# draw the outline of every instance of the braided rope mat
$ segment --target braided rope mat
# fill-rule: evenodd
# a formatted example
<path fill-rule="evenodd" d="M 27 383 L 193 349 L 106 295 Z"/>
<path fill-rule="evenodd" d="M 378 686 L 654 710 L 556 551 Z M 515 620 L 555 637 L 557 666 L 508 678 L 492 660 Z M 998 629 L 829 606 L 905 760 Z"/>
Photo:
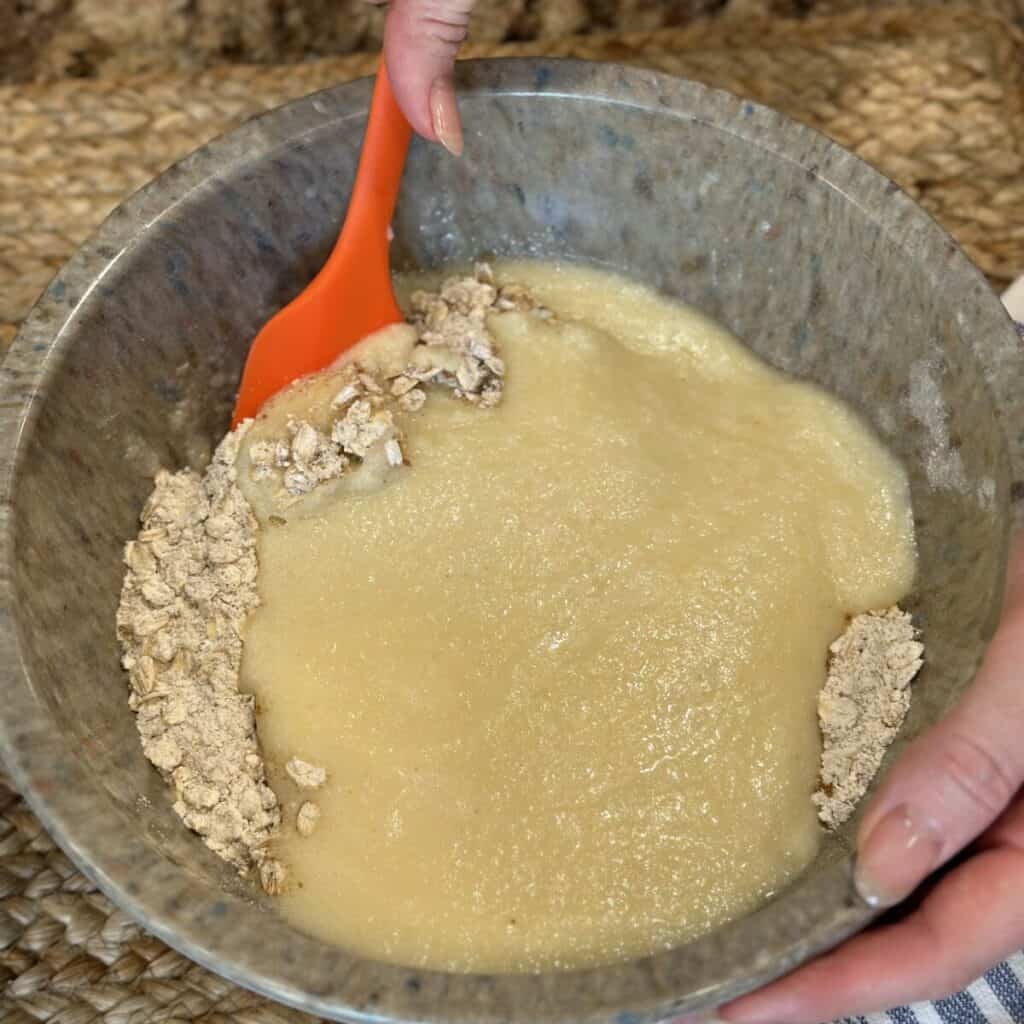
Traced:
<path fill-rule="evenodd" d="M 996 284 L 1024 271 L 1024 38 L 992 5 L 937 3 L 923 20 L 918 4 L 802 21 L 726 19 L 677 30 L 516 45 L 470 47 L 467 56 L 536 54 L 615 60 L 683 74 L 767 103 L 824 130 L 893 177 L 949 228 Z M 284 67 L 230 67 L 188 75 L 0 88 L 0 281 L 0 352 L 55 269 L 121 198 L 200 143 L 253 115 L 294 97 L 373 70 L 375 57 L 363 55 Z M 193 1021 L 209 1024 L 309 1024 L 311 1018 L 254 996 L 196 966 L 151 937 L 96 892 L 55 846 L 25 804 L 0 781 L 0 1024 L 153 1024 Z"/>

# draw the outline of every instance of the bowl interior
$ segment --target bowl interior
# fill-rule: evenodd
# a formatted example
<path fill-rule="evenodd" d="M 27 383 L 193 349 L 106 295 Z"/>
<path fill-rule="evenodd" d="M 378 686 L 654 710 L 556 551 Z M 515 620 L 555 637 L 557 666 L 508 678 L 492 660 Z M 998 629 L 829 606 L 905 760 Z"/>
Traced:
<path fill-rule="evenodd" d="M 122 576 L 121 555 L 158 467 L 201 466 L 224 431 L 246 347 L 259 326 L 310 279 L 331 245 L 353 177 L 368 88 L 361 82 L 308 99 L 259 120 L 191 159 L 121 210 L 53 286 L 23 333 L 8 364 L 24 399 L 10 496 L 10 616 L 18 645 L 7 689 L 16 697 L 2 724 L 10 762 L 45 820 L 88 871 L 162 935 L 237 979 L 321 1013 L 442 1020 L 505 1013 L 516 1019 L 605 1019 L 626 1007 L 649 1019 L 722 999 L 784 968 L 866 920 L 866 910 L 851 904 L 845 875 L 850 829 L 830 838 L 809 874 L 754 917 L 640 967 L 578 973 L 577 980 L 433 979 L 412 990 L 409 971 L 360 964 L 295 933 L 251 901 L 251 892 L 177 822 L 162 784 L 140 755 L 112 625 Z M 828 141 L 751 104 L 654 74 L 529 60 L 462 69 L 467 155 L 456 162 L 439 149 L 414 142 L 395 224 L 397 266 L 423 267 L 496 255 L 586 260 L 647 281 L 716 317 L 769 362 L 838 394 L 863 413 L 908 467 L 921 567 L 910 606 L 924 632 L 928 654 L 901 743 L 935 720 L 967 685 L 997 618 L 1008 538 L 1014 454 L 993 395 L 994 379 L 1022 381 L 1009 325 L 978 273 L 902 194 Z"/>

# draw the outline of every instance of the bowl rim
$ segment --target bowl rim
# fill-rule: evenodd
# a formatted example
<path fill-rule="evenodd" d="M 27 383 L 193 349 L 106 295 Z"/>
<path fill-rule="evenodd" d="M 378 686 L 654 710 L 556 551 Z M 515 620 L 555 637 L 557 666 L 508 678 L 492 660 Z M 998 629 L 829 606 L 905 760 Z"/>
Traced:
<path fill-rule="evenodd" d="M 523 975 L 450 975 L 363 960 L 292 931 L 294 950 L 248 943 L 251 928 L 274 929 L 277 918 L 238 898 L 205 899 L 194 878 L 123 827 L 125 819 L 76 754 L 60 742 L 51 711 L 36 697 L 22 655 L 16 608 L 13 492 L 22 453 L 44 397 L 47 379 L 73 337 L 76 315 L 94 288 L 159 220 L 210 182 L 329 126 L 361 133 L 372 82 L 365 78 L 317 92 L 256 117 L 185 157 L 121 204 L 58 272 L 23 324 L 0 370 L 0 674 L 6 699 L 0 713 L 0 756 L 29 805 L 71 860 L 104 894 L 169 946 L 235 983 L 311 1014 L 352 1021 L 485 1022 L 647 1022 L 708 1008 L 749 991 L 841 941 L 870 921 L 874 912 L 855 894 L 848 857 L 789 887 L 817 909 L 813 916 L 782 900 L 673 950 L 627 963 L 570 972 Z M 981 296 L 970 343 L 979 357 L 1011 455 L 1016 480 L 1024 478 L 1024 451 L 1007 427 L 1011 396 L 1024 393 L 1024 365 L 1013 324 L 983 277 L 941 227 L 881 174 L 825 136 L 760 104 L 662 73 L 618 65 L 563 59 L 517 58 L 460 62 L 456 73 L 462 101 L 499 96 L 557 97 L 636 107 L 726 132 L 800 167 L 878 219 L 885 210 L 885 228 L 927 270 L 935 287 L 949 273 L 965 279 Z M 737 966 L 737 950 L 748 950 L 746 962 Z M 316 981 L 310 980 L 309 958 L 315 959 Z"/>

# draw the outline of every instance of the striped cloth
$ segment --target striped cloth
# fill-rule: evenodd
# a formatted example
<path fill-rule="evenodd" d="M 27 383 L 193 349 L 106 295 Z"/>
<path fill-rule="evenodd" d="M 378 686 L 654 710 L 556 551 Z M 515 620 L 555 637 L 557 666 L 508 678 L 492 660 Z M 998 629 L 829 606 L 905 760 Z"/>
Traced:
<path fill-rule="evenodd" d="M 921 1003 L 863 1017 L 847 1018 L 835 1024 L 1024 1024 L 1024 951 L 995 967 L 964 991 L 933 1003 Z M 1018 323 L 1018 329 L 1024 341 L 1024 276 L 1002 296 L 1008 310 Z"/>
<path fill-rule="evenodd" d="M 840 1024 L 1024 1024 L 1024 951 L 994 968 L 964 991 L 933 1003 L 922 1003 L 894 1009 L 884 1013 L 845 1019 Z"/>

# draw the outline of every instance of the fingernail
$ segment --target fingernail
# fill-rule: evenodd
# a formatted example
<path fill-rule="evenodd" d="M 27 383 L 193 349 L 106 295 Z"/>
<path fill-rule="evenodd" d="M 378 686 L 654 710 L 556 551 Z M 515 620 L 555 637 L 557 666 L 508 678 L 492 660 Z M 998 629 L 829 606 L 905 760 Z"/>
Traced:
<path fill-rule="evenodd" d="M 896 905 L 909 895 L 925 877 L 941 863 L 943 844 L 937 827 L 933 821 L 918 816 L 905 805 L 893 809 L 878 822 L 860 844 L 854 871 L 854 883 L 862 899 L 873 908 L 887 908 Z"/>
<path fill-rule="evenodd" d="M 463 149 L 463 135 L 452 82 L 445 78 L 437 78 L 431 88 L 429 103 L 433 128 L 439 142 L 456 157 L 461 156 Z"/>

